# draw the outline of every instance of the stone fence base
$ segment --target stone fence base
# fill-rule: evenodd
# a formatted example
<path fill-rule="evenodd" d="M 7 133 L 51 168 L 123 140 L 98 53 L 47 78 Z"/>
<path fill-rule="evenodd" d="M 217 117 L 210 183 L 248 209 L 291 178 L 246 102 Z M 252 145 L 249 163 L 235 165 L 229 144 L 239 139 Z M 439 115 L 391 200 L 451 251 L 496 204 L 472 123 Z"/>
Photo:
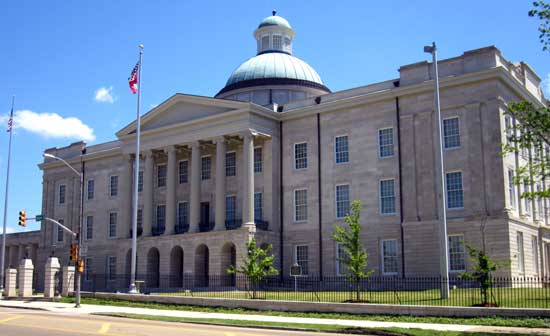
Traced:
<path fill-rule="evenodd" d="M 430 316 L 457 317 L 488 317 L 492 316 L 515 317 L 550 317 L 550 309 L 524 308 L 502 308 L 430 306 L 372 304 L 336 303 L 305 302 L 291 301 L 252 300 L 248 299 L 204 298 L 169 296 L 113 293 L 97 293 L 83 292 L 81 297 L 91 297 L 105 299 L 117 299 L 138 302 L 145 302 L 203 306 L 234 308 L 244 308 L 258 310 L 304 312 L 337 313 L 395 315 Z"/>

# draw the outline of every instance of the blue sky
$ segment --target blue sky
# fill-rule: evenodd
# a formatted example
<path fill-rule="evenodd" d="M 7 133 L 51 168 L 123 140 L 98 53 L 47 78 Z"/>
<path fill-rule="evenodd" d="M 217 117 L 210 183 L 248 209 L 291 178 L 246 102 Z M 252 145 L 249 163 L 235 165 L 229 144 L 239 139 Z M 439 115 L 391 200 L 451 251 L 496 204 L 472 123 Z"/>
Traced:
<path fill-rule="evenodd" d="M 9 232 L 17 230 L 17 212 L 25 208 L 30 216 L 41 212 L 42 175 L 37 165 L 45 148 L 65 145 L 84 137 L 92 144 L 113 140 L 115 132 L 130 122 L 135 114 L 136 97 L 128 90 L 127 78 L 137 59 L 137 45 L 145 44 L 144 56 L 142 105 L 145 112 L 177 92 L 211 96 L 220 90 L 231 73 L 239 64 L 255 54 L 255 43 L 252 34 L 258 23 L 275 8 L 295 28 L 294 54 L 306 61 L 318 71 L 326 85 L 335 91 L 398 77 L 398 66 L 428 59 L 429 55 L 423 53 L 423 46 L 434 41 L 438 42 L 440 59 L 456 56 L 467 50 L 495 44 L 510 61 L 527 61 L 544 79 L 550 72 L 549 53 L 542 52 L 538 39 L 537 20 L 527 16 L 531 1 L 292 1 L 191 1 L 31 1 L 4 1 L 0 15 L 0 120 L 9 113 L 12 94 L 16 95 L 16 110 L 21 110 L 14 136 L 8 217 Z M 3 211 L 8 135 L 0 132 L 0 211 Z M 38 229 L 37 224 L 30 222 L 27 228 Z"/>

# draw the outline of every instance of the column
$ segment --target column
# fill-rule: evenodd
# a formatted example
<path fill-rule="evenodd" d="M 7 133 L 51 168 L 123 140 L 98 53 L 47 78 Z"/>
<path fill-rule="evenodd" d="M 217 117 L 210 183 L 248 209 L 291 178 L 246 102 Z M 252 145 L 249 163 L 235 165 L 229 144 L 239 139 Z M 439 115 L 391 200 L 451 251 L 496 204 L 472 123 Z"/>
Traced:
<path fill-rule="evenodd" d="M 243 182 L 243 202 L 242 209 L 243 225 L 249 227 L 255 227 L 254 218 L 254 169 L 253 162 L 254 146 L 253 135 L 251 131 L 247 131 L 242 133 L 244 139 L 243 148 L 243 159 L 244 163 Z"/>
<path fill-rule="evenodd" d="M 200 144 L 197 140 L 191 144 L 192 151 L 191 164 L 191 172 L 190 213 L 190 225 L 189 232 L 199 232 L 200 211 L 201 183 L 201 155 Z"/>
<path fill-rule="evenodd" d="M 142 219 L 143 227 L 143 236 L 151 236 L 152 223 L 153 213 L 153 181 L 154 163 L 153 152 L 148 150 L 145 154 L 145 162 L 143 182 L 143 215 Z"/>
<path fill-rule="evenodd" d="M 167 170 L 167 179 L 166 202 L 166 225 L 165 234 L 174 234 L 176 219 L 176 184 L 177 186 L 176 173 L 177 169 L 176 150 L 175 146 L 169 146 L 165 151 L 168 157 Z"/>
<path fill-rule="evenodd" d="M 123 225 L 120 236 L 125 237 L 132 237 L 130 233 L 132 226 L 133 193 L 133 171 L 134 159 L 129 155 L 124 155 L 124 168 L 121 179 L 122 183 L 122 193 L 121 191 L 122 198 L 122 218 L 121 222 Z"/>
<path fill-rule="evenodd" d="M 226 150 L 225 136 L 220 136 L 215 139 L 216 149 L 216 176 L 215 180 L 216 186 L 215 194 L 216 192 L 215 205 L 215 226 L 214 230 L 218 231 L 225 229 L 225 192 L 226 194 L 225 180 Z"/>

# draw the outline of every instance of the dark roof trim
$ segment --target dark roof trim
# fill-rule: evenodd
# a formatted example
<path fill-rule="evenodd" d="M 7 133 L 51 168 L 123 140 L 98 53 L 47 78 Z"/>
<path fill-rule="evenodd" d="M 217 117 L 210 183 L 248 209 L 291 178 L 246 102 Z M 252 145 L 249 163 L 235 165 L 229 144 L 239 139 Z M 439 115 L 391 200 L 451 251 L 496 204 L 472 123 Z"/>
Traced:
<path fill-rule="evenodd" d="M 293 55 L 289 52 L 288 52 L 280 50 L 267 50 L 257 53 L 257 57 L 259 55 L 271 53 L 280 53 L 289 55 Z"/>
<path fill-rule="evenodd" d="M 325 86 L 325 85 L 310 81 L 290 78 L 257 78 L 259 79 L 254 79 L 237 82 L 230 85 L 226 86 L 214 96 L 216 97 L 220 95 L 229 91 L 250 87 L 259 86 L 284 85 L 294 85 L 306 87 L 313 88 L 325 91 L 328 93 L 331 93 L 330 89 Z"/>

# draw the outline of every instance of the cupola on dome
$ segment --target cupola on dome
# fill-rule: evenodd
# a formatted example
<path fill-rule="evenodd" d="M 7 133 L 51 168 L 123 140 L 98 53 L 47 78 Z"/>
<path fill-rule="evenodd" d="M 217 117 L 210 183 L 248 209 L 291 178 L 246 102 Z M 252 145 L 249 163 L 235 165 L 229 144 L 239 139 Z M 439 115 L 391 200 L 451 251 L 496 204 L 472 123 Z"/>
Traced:
<path fill-rule="evenodd" d="M 249 101 L 262 105 L 276 104 L 283 104 L 289 101 L 327 93 L 331 92 L 324 84 L 319 75 L 309 64 L 292 55 L 292 44 L 295 33 L 289 22 L 281 16 L 276 15 L 276 11 L 273 11 L 273 15 L 263 19 L 254 32 L 254 36 L 257 42 L 257 55 L 244 62 L 235 69 L 227 81 L 225 87 L 215 96 L 220 98 Z"/>

